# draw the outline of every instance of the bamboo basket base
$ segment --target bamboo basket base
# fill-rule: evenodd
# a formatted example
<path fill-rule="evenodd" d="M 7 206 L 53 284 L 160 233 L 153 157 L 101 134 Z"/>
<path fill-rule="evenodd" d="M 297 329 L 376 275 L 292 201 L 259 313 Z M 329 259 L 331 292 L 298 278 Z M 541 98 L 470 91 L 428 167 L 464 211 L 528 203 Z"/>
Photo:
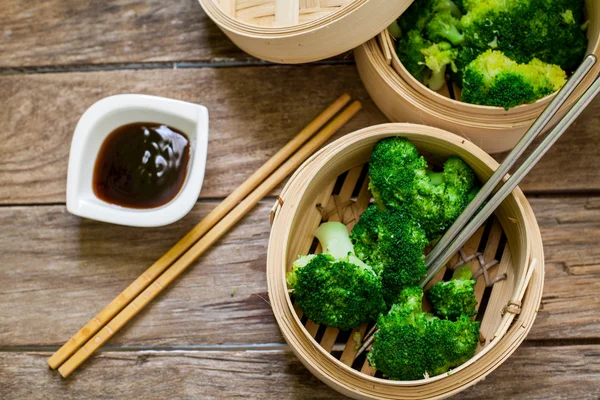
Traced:
<path fill-rule="evenodd" d="M 477 349 L 476 354 L 491 343 L 495 327 L 499 323 L 502 311 L 497 308 L 502 303 L 494 299 L 501 295 L 501 289 L 494 296 L 494 284 L 501 281 L 506 281 L 508 277 L 507 271 L 513 268 L 510 250 L 500 223 L 495 217 L 491 217 L 469 240 L 457 254 L 449 261 L 447 266 L 428 284 L 427 289 L 439 281 L 449 279 L 453 269 L 465 263 L 471 264 L 476 281 L 475 290 L 478 314 L 472 319 L 482 322 L 480 344 Z M 336 328 L 320 326 L 307 318 L 296 304 L 291 292 L 290 297 L 296 314 L 307 331 L 322 348 L 342 363 L 366 375 L 382 378 L 382 375 L 371 368 L 366 356 L 369 351 L 364 351 L 357 356 L 363 340 L 367 336 L 374 330 L 375 322 L 364 324 L 351 331 L 340 331 Z M 330 195 L 326 205 L 318 204 L 317 208 L 323 217 L 321 222 L 338 221 L 346 225 L 349 232 L 372 201 L 368 188 L 367 163 L 354 168 L 339 176 L 334 186 L 325 189 Z M 309 246 L 308 253 L 319 253 L 321 249 L 316 238 L 301 246 Z M 430 310 L 431 306 L 424 297 L 423 310 Z M 503 285 L 506 290 L 506 284 L 515 284 L 512 279 Z"/>

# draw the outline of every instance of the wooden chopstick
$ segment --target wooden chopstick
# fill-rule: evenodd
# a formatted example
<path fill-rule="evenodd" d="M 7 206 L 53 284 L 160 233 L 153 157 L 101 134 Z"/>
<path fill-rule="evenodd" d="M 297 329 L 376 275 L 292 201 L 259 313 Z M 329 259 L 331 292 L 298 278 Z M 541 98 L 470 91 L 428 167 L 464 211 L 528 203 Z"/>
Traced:
<path fill-rule="evenodd" d="M 165 270 L 253 190 L 268 176 L 332 118 L 351 100 L 349 94 L 344 94 L 322 112 L 235 190 L 222 202 L 206 216 L 190 231 L 109 304 L 48 359 L 49 366 L 53 369 L 57 368 L 80 347 L 87 341 Z"/>
<path fill-rule="evenodd" d="M 600 78 L 597 78 L 553 129 L 548 133 L 540 143 L 511 176 L 507 178 L 503 184 L 481 208 L 474 217 L 470 216 L 456 229 L 457 233 L 451 241 L 443 239 L 435 246 L 440 248 L 439 255 L 431 261 L 426 276 L 421 283 L 422 288 L 430 281 L 445 264 L 452 255 L 458 251 L 469 238 L 510 194 L 556 141 L 570 126 L 589 104 L 600 92 Z M 577 71 L 578 75 L 574 78 L 575 88 L 596 62 L 596 56 L 588 56 L 582 65 Z M 574 87 L 570 86 L 567 90 L 571 94 Z M 490 192 L 494 189 L 495 185 L 492 186 Z M 548 121 L 552 118 L 550 114 Z"/>
<path fill-rule="evenodd" d="M 357 113 L 362 107 L 360 102 L 355 101 L 328 124 L 314 137 L 303 146 L 272 174 L 268 177 L 230 212 L 155 280 L 149 285 L 128 304 L 94 336 L 89 340 L 59 368 L 60 374 L 66 378 L 76 369 L 97 349 L 109 339 L 148 304 L 233 226 L 264 197 L 268 194 L 326 141 Z"/>
<path fill-rule="evenodd" d="M 441 254 L 445 248 L 472 218 L 493 191 L 510 170 L 519 158 L 532 143 L 535 138 L 539 135 L 552 119 L 556 113 L 577 87 L 590 70 L 596 61 L 595 56 L 587 56 L 568 81 L 544 110 L 498 168 L 487 181 L 453 224 L 446 232 L 427 256 L 425 261 L 428 267 L 432 265 Z M 434 275 L 427 274 L 426 280 L 429 281 Z"/>

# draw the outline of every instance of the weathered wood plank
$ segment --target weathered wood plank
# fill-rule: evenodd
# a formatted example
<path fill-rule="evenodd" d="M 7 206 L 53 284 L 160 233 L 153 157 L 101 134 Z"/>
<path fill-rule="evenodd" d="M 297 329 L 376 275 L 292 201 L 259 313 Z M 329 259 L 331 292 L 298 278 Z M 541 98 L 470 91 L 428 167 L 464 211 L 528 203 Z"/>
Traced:
<path fill-rule="evenodd" d="M 272 399 L 295 398 L 318 399 L 343 398 L 310 374 L 290 351 L 216 352 L 148 352 L 136 353 L 122 352 L 100 353 L 94 357 L 67 380 L 62 380 L 58 374 L 50 370 L 45 363 L 48 353 L 0 353 L 0 391 L 4 400 L 12 399 L 59 398 L 63 399 L 94 398 L 133 398 L 156 399 L 174 398 L 229 399 L 233 398 L 256 399 Z"/>
<path fill-rule="evenodd" d="M 598 98 L 590 105 L 574 123 L 572 127 L 561 137 L 523 181 L 521 187 L 527 191 L 564 193 L 563 192 L 576 191 L 583 192 L 596 191 L 600 190 L 600 175 L 596 173 L 600 154 L 600 98 Z M 503 160 L 507 153 L 496 155 L 498 161 Z M 525 156 L 532 152 L 528 151 Z"/>
<path fill-rule="evenodd" d="M 303 68 L 281 67 L 261 67 L 222 69 L 127 71 L 9 76 L 0 77 L 0 119 L 4 122 L 0 135 L 0 203 L 9 204 L 55 203 L 64 201 L 69 145 L 78 117 L 94 102 L 106 96 L 119 93 L 142 93 L 166 96 L 204 104 L 209 108 L 211 122 L 208 167 L 202 197 L 223 197 L 229 193 L 284 144 L 319 112 L 345 90 L 364 102 L 365 109 L 343 129 L 342 133 L 386 121 L 368 98 L 354 68 L 350 66 L 312 66 Z M 598 98 L 575 126 L 556 145 L 532 172 L 523 186 L 525 190 L 548 191 L 565 191 L 569 190 L 600 191 L 600 176 L 592 167 L 600 156 L 600 130 L 594 128 L 600 123 L 600 100 Z"/>
<path fill-rule="evenodd" d="M 521 347 L 502 365 L 482 382 L 458 395 L 455 399 L 512 399 L 542 400 L 553 399 L 598 399 L 600 395 L 600 346 L 589 345 L 589 346 L 541 347 Z"/>
<path fill-rule="evenodd" d="M 546 275 L 543 300 L 535 323 L 529 336 L 530 339 L 591 338 L 599 338 L 600 332 L 600 254 L 600 197 L 565 198 L 530 198 L 541 229 L 545 251 Z"/>
<path fill-rule="evenodd" d="M 67 164 L 72 133 L 81 114 L 94 102 L 106 96 L 121 93 L 140 93 L 165 96 L 203 104 L 208 107 L 210 115 L 210 138 L 206 177 L 201 197 L 225 197 L 343 92 L 349 92 L 353 97 L 363 101 L 365 109 L 341 130 L 340 134 L 386 121 L 369 99 L 354 68 L 350 66 L 312 66 L 303 68 L 281 67 L 258 67 L 213 69 L 130 71 L 4 76 L 0 76 L 0 120 L 4 121 L 0 135 L 0 203 L 19 204 L 64 202 Z"/>
<path fill-rule="evenodd" d="M 290 351 L 221 352 L 217 351 L 183 352 L 106 352 L 98 354 L 66 381 L 47 368 L 45 361 L 50 353 L 0 353 L 0 392 L 5 400 L 16 399 L 60 398 L 65 400 L 83 398 L 142 398 L 149 399 L 176 398 L 195 398 L 212 399 L 229 398 L 262 399 L 340 399 L 345 398 L 317 380 L 295 357 Z M 560 347 L 522 347 L 485 380 L 457 395 L 454 399 L 550 399 L 597 399 L 600 393 L 600 345 Z"/>
<path fill-rule="evenodd" d="M 252 58 L 236 47 L 204 13 L 197 0 L 184 0 L 173 2 L 154 0 L 115 0 L 109 1 L 53 0 L 41 2 L 14 0 L 4 0 L 0 17 L 2 29 L 2 39 L 0 43 L 0 68 L 20 68 L 34 66 L 53 67 L 75 65 L 189 61 L 194 62 L 211 62 L 223 60 L 247 60 Z"/>
<path fill-rule="evenodd" d="M 3 288 L 0 292 L 0 347 L 24 345 L 60 345 L 105 306 L 217 204 L 213 202 L 198 204 L 190 214 L 181 221 L 163 228 L 147 229 L 114 226 L 70 216 L 62 206 L 0 208 L 0 224 L 6 234 L 0 235 L 0 279 Z M 269 231 L 268 216 L 272 201 L 262 203 L 210 250 L 188 271 L 114 338 L 109 344 L 169 345 L 188 344 L 202 345 L 283 342 L 273 317 L 266 292 L 265 260 Z"/>
<path fill-rule="evenodd" d="M 77 218 L 67 214 L 63 206 L 9 207 L 0 208 L 0 224 L 6 233 L 0 236 L 0 277 L 4 290 L 0 291 L 0 346 L 56 346 L 65 341 L 174 243 L 214 206 L 216 202 L 200 202 L 183 221 L 167 227 L 145 230 L 110 225 Z M 268 216 L 271 201 L 264 201 L 177 282 L 111 341 L 110 345 L 153 346 L 276 343 L 283 342 L 267 302 L 265 274 L 266 252 L 269 231 Z M 540 222 L 545 244 L 547 276 L 543 304 L 529 338 L 534 339 L 598 339 L 600 331 L 599 309 L 600 265 L 600 198 L 531 199 Z"/>

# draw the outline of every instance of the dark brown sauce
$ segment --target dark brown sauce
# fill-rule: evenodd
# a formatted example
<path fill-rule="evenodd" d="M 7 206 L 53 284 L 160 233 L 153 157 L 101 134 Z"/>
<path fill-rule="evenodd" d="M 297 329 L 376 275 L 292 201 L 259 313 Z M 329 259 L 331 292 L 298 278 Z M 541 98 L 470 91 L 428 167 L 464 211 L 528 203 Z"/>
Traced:
<path fill-rule="evenodd" d="M 95 162 L 93 178 L 93 189 L 96 196 L 106 202 L 129 208 L 144 209 L 158 207 L 171 201 L 180 191 L 186 178 L 190 154 L 190 143 L 185 134 L 169 126 L 153 123 L 132 123 L 118 128 L 109 134 L 103 143 Z"/>

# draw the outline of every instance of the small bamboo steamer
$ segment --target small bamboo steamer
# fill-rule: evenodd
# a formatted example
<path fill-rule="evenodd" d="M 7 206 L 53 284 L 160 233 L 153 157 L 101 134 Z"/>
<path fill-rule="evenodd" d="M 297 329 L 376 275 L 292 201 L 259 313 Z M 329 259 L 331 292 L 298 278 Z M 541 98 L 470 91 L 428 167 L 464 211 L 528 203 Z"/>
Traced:
<path fill-rule="evenodd" d="M 536 103 L 518 106 L 507 111 L 502 108 L 473 105 L 454 100 L 447 96 L 447 89 L 436 93 L 420 83 L 402 65 L 395 51 L 393 41 L 385 29 L 378 37 L 367 42 L 355 50 L 355 57 L 358 70 L 365 87 L 376 104 L 391 121 L 421 123 L 445 129 L 467 138 L 486 151 L 492 153 L 502 152 L 512 148 L 552 99 L 553 95 L 540 99 Z M 600 57 L 600 2 L 596 0 L 586 0 L 586 11 L 590 24 L 588 28 L 588 52 Z M 561 118 L 600 73 L 600 64 L 597 64 L 556 116 L 549 129 Z"/>
<path fill-rule="evenodd" d="M 279 63 L 302 63 L 320 60 L 337 55 L 352 49 L 373 37 L 392 22 L 409 6 L 412 0 L 398 0 L 394 1 L 380 0 L 198 0 L 207 14 L 236 45 L 248 53 L 258 58 Z"/>
<path fill-rule="evenodd" d="M 423 125 L 391 123 L 366 128 L 344 136 L 318 152 L 299 168 L 285 187 L 272 212 L 272 230 L 268 249 L 267 268 L 268 290 L 273 311 L 284 338 L 301 361 L 318 378 L 341 393 L 357 399 L 436 399 L 451 396 L 482 380 L 516 350 L 532 327 L 542 296 L 544 273 L 544 258 L 540 232 L 533 211 L 520 189 L 515 189 L 495 213 L 495 220 L 490 222 L 490 226 L 469 240 L 464 247 L 483 248 L 485 253 L 501 254 L 499 265 L 489 269 L 487 273 L 497 276 L 504 272 L 508 276 L 493 285 L 489 297 L 485 297 L 486 307 L 480 311 L 482 340 L 474 358 L 447 374 L 416 381 L 393 381 L 377 377 L 367 364 L 352 362 L 356 349 L 353 334 L 345 338 L 336 329 L 319 327 L 302 317 L 301 310 L 296 309 L 286 287 L 285 275 L 298 254 L 307 254 L 314 246 L 313 232 L 324 219 L 339 220 L 351 228 L 371 199 L 365 177 L 365 166 L 375 143 L 385 137 L 401 135 L 410 139 L 430 162 L 438 164 L 450 155 L 458 155 L 470 164 L 481 181 L 487 180 L 499 165 L 487 153 L 463 138 L 443 130 Z M 476 289 L 480 300 L 484 292 L 480 277 Z M 365 325 L 355 329 L 365 334 Z"/>

